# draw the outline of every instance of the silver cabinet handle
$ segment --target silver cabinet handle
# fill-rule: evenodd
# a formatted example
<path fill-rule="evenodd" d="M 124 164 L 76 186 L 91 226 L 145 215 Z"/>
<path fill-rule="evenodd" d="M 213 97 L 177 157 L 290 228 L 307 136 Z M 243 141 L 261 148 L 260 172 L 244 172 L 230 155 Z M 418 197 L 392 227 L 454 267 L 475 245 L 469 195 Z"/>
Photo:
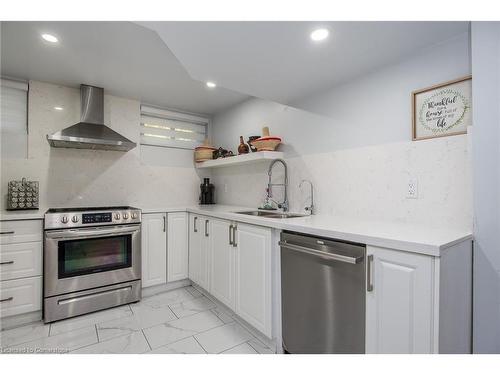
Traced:
<path fill-rule="evenodd" d="M 229 229 L 229 245 L 232 245 L 233 244 L 232 235 L 233 226 L 234 225 L 230 224 Z"/>
<path fill-rule="evenodd" d="M 4 232 L 0 232 L 0 235 L 14 234 L 16 232 L 14 231 L 2 231 Z"/>
<path fill-rule="evenodd" d="M 8 261 L 0 262 L 0 265 L 5 265 L 12 264 L 14 263 L 13 259 L 12 261 Z"/>
<path fill-rule="evenodd" d="M 208 228 L 208 226 L 209 220 L 205 220 L 205 236 L 208 237 L 209 237 Z"/>
<path fill-rule="evenodd" d="M 364 257 L 351 257 L 333 253 L 329 253 L 297 245 L 288 243 L 284 241 L 279 241 L 279 245 L 284 248 L 294 251 L 320 257 L 327 260 L 331 260 L 338 261 L 346 263 L 355 264 L 359 263 Z"/>
<path fill-rule="evenodd" d="M 233 244 L 232 242 L 233 247 L 237 247 L 236 236 L 237 225 L 235 224 L 233 227 Z"/>
<path fill-rule="evenodd" d="M 163 218 L 163 232 L 166 232 L 166 215 L 164 215 Z"/>
<path fill-rule="evenodd" d="M 0 299 L 0 303 L 3 302 L 5 302 L 10 301 L 14 299 L 14 297 L 7 297 L 9 298 Z"/>
<path fill-rule="evenodd" d="M 372 269 L 374 257 L 373 254 L 367 256 L 367 291 L 371 292 L 374 288 L 373 283 L 372 277 L 373 279 L 373 273 Z"/>
<path fill-rule="evenodd" d="M 193 229 L 195 233 L 198 232 L 197 227 L 197 221 L 198 217 L 194 217 L 193 222 Z"/>

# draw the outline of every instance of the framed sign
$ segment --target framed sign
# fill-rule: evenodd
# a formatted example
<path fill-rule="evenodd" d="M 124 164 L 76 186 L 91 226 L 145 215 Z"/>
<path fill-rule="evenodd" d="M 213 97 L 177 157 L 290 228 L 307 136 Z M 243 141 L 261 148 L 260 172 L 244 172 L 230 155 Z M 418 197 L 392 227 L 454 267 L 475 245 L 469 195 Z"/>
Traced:
<path fill-rule="evenodd" d="M 472 122 L 472 110 L 471 103 L 472 99 L 471 95 L 472 91 L 472 76 L 462 78 L 412 92 L 413 132 L 413 140 L 420 140 L 453 135 L 463 134 L 467 132 L 467 128 Z"/>

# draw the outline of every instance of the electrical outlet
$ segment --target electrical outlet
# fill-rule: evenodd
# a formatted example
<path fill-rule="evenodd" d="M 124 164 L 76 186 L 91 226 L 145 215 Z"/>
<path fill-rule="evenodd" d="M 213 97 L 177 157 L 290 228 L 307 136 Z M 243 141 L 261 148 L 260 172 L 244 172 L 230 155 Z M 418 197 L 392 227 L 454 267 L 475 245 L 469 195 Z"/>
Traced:
<path fill-rule="evenodd" d="M 410 178 L 408 181 L 407 194 L 407 198 L 413 199 L 417 199 L 418 197 L 418 180 L 415 178 Z"/>
<path fill-rule="evenodd" d="M 227 193 L 228 191 L 228 186 L 226 182 L 224 185 L 224 192 Z"/>

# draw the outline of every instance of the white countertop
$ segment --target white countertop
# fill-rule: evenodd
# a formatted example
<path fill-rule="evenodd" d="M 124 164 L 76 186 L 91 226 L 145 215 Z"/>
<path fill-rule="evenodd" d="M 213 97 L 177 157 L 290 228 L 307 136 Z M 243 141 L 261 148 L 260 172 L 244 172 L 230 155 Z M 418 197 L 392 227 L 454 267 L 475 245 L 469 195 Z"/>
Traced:
<path fill-rule="evenodd" d="M 422 225 L 394 222 L 372 221 L 328 215 L 316 215 L 286 219 L 273 219 L 233 213 L 237 211 L 256 210 L 251 208 L 243 207 L 215 205 L 211 206 L 196 206 L 187 208 L 188 212 L 269 227 L 348 241 L 418 253 L 436 256 L 440 256 L 441 251 L 460 242 L 472 239 L 472 235 L 470 231 L 451 228 L 434 228 Z"/>
<path fill-rule="evenodd" d="M 146 208 L 141 209 L 143 213 L 174 212 L 188 212 L 230 220 L 279 229 L 292 231 L 330 238 L 407 251 L 436 256 L 440 256 L 441 251 L 457 243 L 472 239 L 472 231 L 443 227 L 437 228 L 421 225 L 396 222 L 366 220 L 328 215 L 316 215 L 285 219 L 274 219 L 234 213 L 238 211 L 251 211 L 256 209 L 247 207 L 216 205 L 206 206 L 185 206 Z M 0 220 L 24 220 L 43 219 L 46 209 L 35 211 L 0 211 Z"/>
<path fill-rule="evenodd" d="M 0 211 L 0 221 L 13 220 L 26 220 L 43 219 L 46 209 L 39 209 L 37 210 L 29 210 L 23 211 L 25 210 L 13 211 Z"/>

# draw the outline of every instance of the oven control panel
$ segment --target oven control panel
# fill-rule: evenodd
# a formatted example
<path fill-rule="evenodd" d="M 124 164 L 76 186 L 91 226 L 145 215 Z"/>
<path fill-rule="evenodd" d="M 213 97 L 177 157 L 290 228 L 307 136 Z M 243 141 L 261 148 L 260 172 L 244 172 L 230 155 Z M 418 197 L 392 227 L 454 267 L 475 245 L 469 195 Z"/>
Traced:
<path fill-rule="evenodd" d="M 106 213 L 100 213 L 82 214 L 82 223 L 84 224 L 97 223 L 107 223 L 112 222 L 112 215 L 111 211 Z"/>
<path fill-rule="evenodd" d="M 53 212 L 48 211 L 45 215 L 44 228 L 49 229 L 70 228 L 92 226 L 114 225 L 125 224 L 133 224 L 141 222 L 141 209 L 130 208 L 129 209 L 111 210 L 101 210 L 82 212 L 75 211 Z"/>

